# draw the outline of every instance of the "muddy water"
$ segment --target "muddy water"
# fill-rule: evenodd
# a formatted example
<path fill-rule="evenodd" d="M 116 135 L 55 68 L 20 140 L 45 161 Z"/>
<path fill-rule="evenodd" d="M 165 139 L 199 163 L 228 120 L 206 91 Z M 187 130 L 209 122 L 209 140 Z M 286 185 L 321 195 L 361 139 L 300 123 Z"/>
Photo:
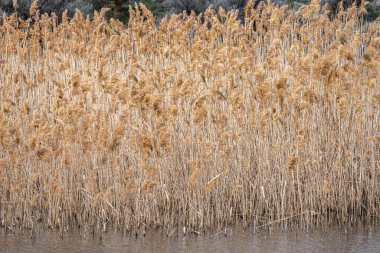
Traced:
<path fill-rule="evenodd" d="M 39 232 L 36 236 L 31 238 L 29 233 L 0 233 L 0 252 L 54 252 L 58 253 L 75 252 L 97 253 L 128 252 L 192 252 L 196 253 L 203 252 L 297 252 L 380 252 L 380 225 L 357 228 L 343 228 L 331 227 L 323 229 L 316 229 L 308 232 L 299 230 L 287 232 L 275 231 L 270 233 L 266 231 L 259 231 L 255 233 L 251 230 L 228 229 L 225 236 L 224 232 L 198 236 L 189 234 L 185 236 L 179 233 L 169 239 L 164 231 L 148 231 L 146 236 L 123 236 L 119 234 L 110 232 L 99 235 L 95 236 L 77 232 L 68 232 L 62 237 L 57 233 L 51 231 Z"/>

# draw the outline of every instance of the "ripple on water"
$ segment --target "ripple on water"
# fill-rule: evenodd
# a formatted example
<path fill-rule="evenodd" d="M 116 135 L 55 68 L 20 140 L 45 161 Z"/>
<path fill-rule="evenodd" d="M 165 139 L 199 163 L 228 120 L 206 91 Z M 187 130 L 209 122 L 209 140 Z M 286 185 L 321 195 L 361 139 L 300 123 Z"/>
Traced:
<path fill-rule="evenodd" d="M 105 233 L 100 236 L 84 235 L 77 232 L 66 233 L 62 238 L 59 233 L 50 231 L 41 231 L 35 237 L 31 238 L 28 232 L 16 234 L 2 231 L 0 235 L 0 252 L 26 252 L 30 253 L 51 252 L 59 253 L 74 252 L 104 253 L 131 252 L 158 252 L 162 253 L 187 252 L 216 252 L 220 253 L 247 252 L 366 252 L 380 252 L 380 226 L 375 227 L 343 229 L 339 228 L 316 229 L 310 232 L 298 231 L 281 232 L 277 231 L 270 234 L 263 231 L 255 233 L 251 230 L 242 231 L 238 229 L 229 230 L 226 237 L 221 233 L 210 234 L 201 236 L 189 235 L 185 237 L 181 234 L 171 238 L 167 237 L 165 231 L 148 231 L 145 237 L 123 236 L 117 233 Z"/>

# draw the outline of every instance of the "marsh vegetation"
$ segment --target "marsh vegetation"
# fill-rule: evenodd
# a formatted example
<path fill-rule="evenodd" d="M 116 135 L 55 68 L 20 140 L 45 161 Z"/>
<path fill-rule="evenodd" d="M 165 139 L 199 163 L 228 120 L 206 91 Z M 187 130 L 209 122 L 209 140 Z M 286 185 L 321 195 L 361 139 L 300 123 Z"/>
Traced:
<path fill-rule="evenodd" d="M 64 15 L 58 25 L 56 16 L 42 15 L 31 9 L 32 22 L 21 21 L 16 15 L 0 17 L 0 225 L 10 229 L 19 227 L 35 229 L 37 223 L 64 230 L 73 225 L 101 230 L 111 225 L 123 231 L 139 227 L 161 227 L 171 231 L 178 226 L 198 231 L 238 223 L 260 226 L 276 223 L 285 225 L 313 226 L 323 222 L 351 223 L 360 220 L 371 220 L 380 217 L 380 143 L 379 22 L 363 23 L 364 6 L 341 10 L 333 20 L 313 2 L 297 11 L 261 4 L 255 9 L 252 2 L 245 7 L 245 22 L 241 24 L 236 12 L 207 10 L 202 16 L 182 14 L 165 19 L 157 27 L 154 17 L 144 5 L 130 10 L 130 20 L 126 29 L 118 20 L 105 21 L 104 11 L 95 14 L 93 20 L 86 19 L 78 12 L 71 21 Z"/>

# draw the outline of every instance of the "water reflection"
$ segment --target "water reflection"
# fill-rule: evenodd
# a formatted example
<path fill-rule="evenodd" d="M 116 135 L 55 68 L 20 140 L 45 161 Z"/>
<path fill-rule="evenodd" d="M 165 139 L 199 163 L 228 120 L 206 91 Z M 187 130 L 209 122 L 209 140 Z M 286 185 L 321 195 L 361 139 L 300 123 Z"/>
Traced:
<path fill-rule="evenodd" d="M 164 231 L 147 231 L 146 236 L 122 236 L 117 233 L 110 232 L 96 236 L 77 232 L 71 232 L 64 234 L 62 238 L 59 233 L 50 231 L 40 231 L 35 237 L 31 238 L 29 232 L 21 233 L 0 232 L 0 252 L 54 252 L 58 253 L 75 252 L 101 253 L 126 252 L 189 252 L 216 252 L 220 253 L 241 252 L 380 252 L 380 226 L 369 226 L 362 228 L 331 228 L 317 229 L 307 232 L 298 230 L 285 232 L 277 231 L 270 233 L 266 231 L 259 231 L 255 233 L 251 230 L 229 229 L 226 236 L 222 233 L 215 233 L 201 236 L 176 234 L 169 239 Z"/>

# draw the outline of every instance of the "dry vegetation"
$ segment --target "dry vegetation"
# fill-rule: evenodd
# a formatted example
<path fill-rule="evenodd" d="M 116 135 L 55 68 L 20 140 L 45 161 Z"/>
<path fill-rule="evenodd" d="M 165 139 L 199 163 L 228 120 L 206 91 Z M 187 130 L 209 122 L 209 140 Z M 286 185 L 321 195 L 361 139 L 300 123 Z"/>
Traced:
<path fill-rule="evenodd" d="M 361 24 L 359 15 L 364 9 L 341 11 L 331 22 L 327 15 L 318 13 L 318 2 L 294 12 L 271 6 L 254 10 L 248 4 L 246 24 L 241 24 L 233 13 L 207 11 L 203 19 L 195 16 L 175 16 L 156 27 L 154 18 L 144 6 L 131 11 L 132 17 L 127 29 L 113 19 L 108 25 L 102 14 L 97 12 L 93 21 L 87 20 L 78 13 L 70 22 L 63 16 L 63 22 L 57 26 L 57 17 L 41 15 L 33 10 L 34 21 L 29 23 L 17 19 L 15 15 L 1 18 L 0 37 L 0 226 L 34 228 L 38 222 L 65 230 L 70 224 L 102 229 L 111 224 L 122 230 L 143 227 L 161 226 L 170 231 L 178 225 L 200 230 L 237 223 L 261 225 L 281 220 L 283 224 L 313 225 L 325 221 L 351 222 L 378 218 L 380 214 L 380 146 L 379 23 Z"/>

